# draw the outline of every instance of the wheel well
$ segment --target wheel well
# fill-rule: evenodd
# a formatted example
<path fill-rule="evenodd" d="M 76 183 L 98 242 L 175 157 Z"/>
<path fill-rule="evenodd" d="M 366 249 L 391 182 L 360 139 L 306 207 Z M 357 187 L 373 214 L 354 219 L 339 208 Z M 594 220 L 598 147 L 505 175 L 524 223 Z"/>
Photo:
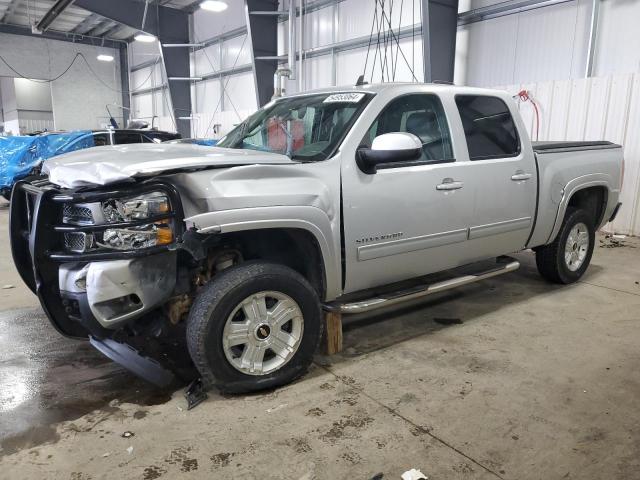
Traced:
<path fill-rule="evenodd" d="M 224 234 L 218 243 L 233 246 L 242 253 L 243 260 L 254 260 L 258 259 L 272 261 L 289 267 L 301 274 L 307 279 L 316 291 L 321 299 L 325 297 L 326 285 L 323 259 L 319 244 L 313 235 L 305 230 L 292 228 L 294 229 L 264 229 Z"/>
<path fill-rule="evenodd" d="M 593 220 L 596 228 L 600 225 L 604 214 L 608 195 L 606 188 L 602 186 L 595 186 L 579 190 L 573 194 L 568 203 L 568 207 L 574 207 L 582 209 L 588 212 Z"/>

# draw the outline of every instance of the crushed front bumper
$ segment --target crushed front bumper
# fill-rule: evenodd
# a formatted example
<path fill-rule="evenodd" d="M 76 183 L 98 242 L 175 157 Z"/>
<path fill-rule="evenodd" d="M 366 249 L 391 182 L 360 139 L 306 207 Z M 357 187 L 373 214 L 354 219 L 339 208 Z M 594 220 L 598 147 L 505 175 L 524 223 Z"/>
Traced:
<path fill-rule="evenodd" d="M 179 196 L 173 186 L 164 182 L 126 185 L 118 188 L 89 191 L 61 191 L 43 179 L 30 182 L 17 182 L 13 191 L 10 213 L 10 239 L 14 262 L 24 282 L 37 295 L 44 310 L 52 324 L 62 335 L 84 338 L 88 337 L 107 338 L 117 329 L 161 304 L 172 293 L 176 279 L 176 243 L 181 239 L 182 211 Z M 177 229 L 173 244 L 136 250 L 75 253 L 67 251 L 64 244 L 64 232 L 88 232 L 106 228 L 106 225 L 89 225 L 75 226 L 61 223 L 63 204 L 93 202 L 115 197 L 161 190 L 169 195 L 173 208 L 170 214 Z"/>

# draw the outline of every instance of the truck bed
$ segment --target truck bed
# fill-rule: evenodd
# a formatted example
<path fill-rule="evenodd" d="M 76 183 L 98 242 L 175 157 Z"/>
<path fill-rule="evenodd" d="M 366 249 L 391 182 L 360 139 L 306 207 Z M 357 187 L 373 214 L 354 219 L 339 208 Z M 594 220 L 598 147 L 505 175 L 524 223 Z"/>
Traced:
<path fill-rule="evenodd" d="M 532 142 L 532 146 L 535 153 L 548 153 L 565 152 L 606 149 L 617 148 L 621 146 L 611 142 L 605 141 L 540 141 L 536 142 Z"/>

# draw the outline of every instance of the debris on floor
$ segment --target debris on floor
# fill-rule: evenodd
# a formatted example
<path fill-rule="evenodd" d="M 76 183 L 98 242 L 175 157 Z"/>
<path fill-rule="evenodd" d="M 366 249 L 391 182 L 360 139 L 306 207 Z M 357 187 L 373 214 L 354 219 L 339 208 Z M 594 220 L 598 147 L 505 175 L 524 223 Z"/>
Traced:
<path fill-rule="evenodd" d="M 637 248 L 633 245 L 627 244 L 625 241 L 627 237 L 624 235 L 610 234 L 604 235 L 604 239 L 600 239 L 600 248 L 617 248 L 622 247 Z"/>
<path fill-rule="evenodd" d="M 129 438 L 134 436 L 134 433 L 130 431 L 125 431 L 121 436 L 124 438 Z"/>
<path fill-rule="evenodd" d="M 133 446 L 129 446 L 126 450 L 129 455 L 131 455 L 133 452 Z"/>
<path fill-rule="evenodd" d="M 402 480 L 426 480 L 428 479 L 420 470 L 412 468 L 412 469 L 405 472 L 401 475 Z"/>
<path fill-rule="evenodd" d="M 270 408 L 266 410 L 266 413 L 272 413 L 286 407 L 287 406 L 286 402 L 285 404 L 281 404 L 275 407 Z"/>
<path fill-rule="evenodd" d="M 9 285 L 6 285 L 2 286 L 2 289 L 12 289 L 16 287 L 13 285 L 7 284 Z"/>
<path fill-rule="evenodd" d="M 439 324 L 446 325 L 454 325 L 461 324 L 464 322 L 459 318 L 452 318 L 438 317 L 434 317 L 434 321 Z"/>

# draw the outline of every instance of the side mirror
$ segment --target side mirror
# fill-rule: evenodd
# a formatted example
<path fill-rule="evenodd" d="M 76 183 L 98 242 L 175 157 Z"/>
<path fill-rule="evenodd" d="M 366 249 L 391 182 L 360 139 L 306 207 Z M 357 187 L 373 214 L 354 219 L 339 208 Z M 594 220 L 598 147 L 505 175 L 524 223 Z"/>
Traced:
<path fill-rule="evenodd" d="M 422 154 L 422 142 L 418 137 L 410 133 L 402 132 L 395 132 L 381 135 L 375 138 L 370 149 L 362 148 L 357 151 L 357 155 L 356 162 L 359 168 L 366 174 L 375 174 L 377 171 L 377 166 L 381 164 L 391 164 L 397 162 L 404 162 L 416 160 L 420 158 Z"/>

